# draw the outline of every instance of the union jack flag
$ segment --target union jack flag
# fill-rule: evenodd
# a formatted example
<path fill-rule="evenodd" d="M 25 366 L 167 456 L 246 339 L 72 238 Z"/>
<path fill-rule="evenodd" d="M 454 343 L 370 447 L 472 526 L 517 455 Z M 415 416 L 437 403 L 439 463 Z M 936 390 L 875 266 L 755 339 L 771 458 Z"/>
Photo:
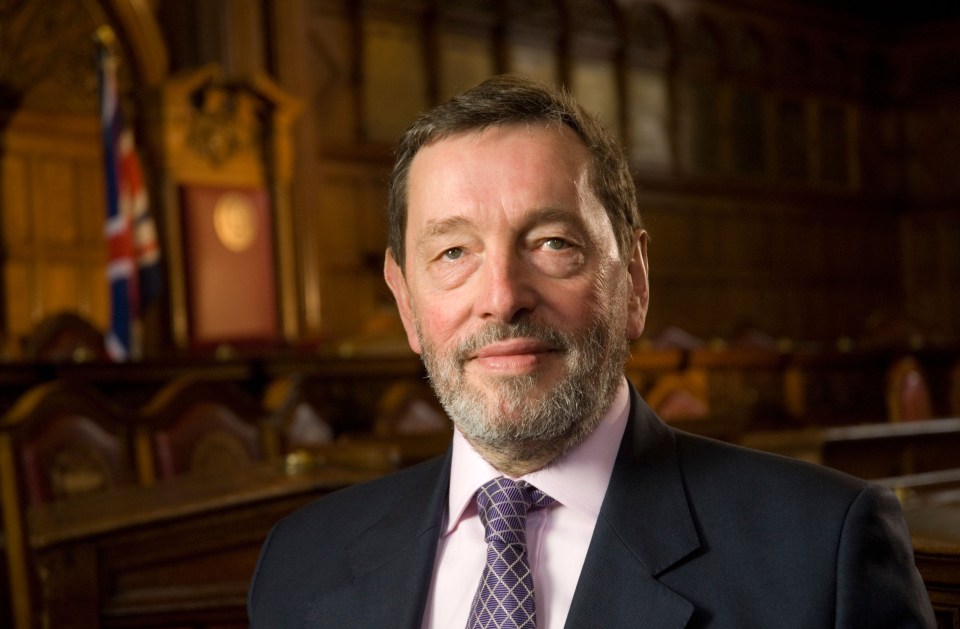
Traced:
<path fill-rule="evenodd" d="M 107 276 L 111 301 L 111 318 L 106 340 L 107 350 L 114 360 L 121 361 L 140 358 L 142 353 L 141 313 L 160 294 L 160 250 L 155 223 L 150 212 L 148 195 L 132 132 L 125 122 L 120 105 L 117 80 L 117 56 L 108 46 L 100 46 L 100 109 L 106 185 L 107 212 L 105 232 L 108 243 Z"/>

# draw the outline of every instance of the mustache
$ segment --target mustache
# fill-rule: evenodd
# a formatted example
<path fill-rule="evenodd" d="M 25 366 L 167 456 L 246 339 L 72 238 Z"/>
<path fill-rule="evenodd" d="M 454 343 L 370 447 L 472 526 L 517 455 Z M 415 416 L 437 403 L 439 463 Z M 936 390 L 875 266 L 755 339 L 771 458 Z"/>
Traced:
<path fill-rule="evenodd" d="M 553 327 L 527 319 L 522 319 L 513 323 L 495 322 L 490 322 L 478 331 L 459 343 L 454 354 L 455 359 L 462 365 L 471 355 L 481 348 L 492 343 L 517 338 L 532 339 L 545 343 L 553 349 L 566 353 L 574 347 L 574 340 L 572 336 Z"/>

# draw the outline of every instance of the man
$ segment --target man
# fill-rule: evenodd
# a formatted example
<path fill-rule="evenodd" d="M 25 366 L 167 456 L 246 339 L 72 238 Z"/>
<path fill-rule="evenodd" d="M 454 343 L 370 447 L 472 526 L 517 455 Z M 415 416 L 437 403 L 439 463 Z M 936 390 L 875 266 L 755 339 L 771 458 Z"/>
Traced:
<path fill-rule="evenodd" d="M 626 160 L 611 136 L 569 98 L 523 79 L 505 76 L 492 79 L 418 118 L 401 142 L 389 192 L 390 233 L 384 274 L 397 302 L 410 345 L 422 357 L 435 390 L 455 425 L 454 441 L 446 456 L 319 500 L 277 524 L 265 546 L 248 596 L 252 627 L 460 628 L 488 626 L 489 615 L 527 614 L 502 626 L 533 628 L 706 627 L 932 627 L 932 615 L 897 502 L 889 492 L 820 467 L 730 446 L 674 430 L 656 417 L 623 376 L 629 341 L 641 335 L 648 304 L 647 245 Z M 529 513 L 499 517 L 489 505 L 508 493 Z M 510 523 L 508 541 L 499 539 L 494 521 Z M 504 582 L 503 562 L 518 574 Z"/>

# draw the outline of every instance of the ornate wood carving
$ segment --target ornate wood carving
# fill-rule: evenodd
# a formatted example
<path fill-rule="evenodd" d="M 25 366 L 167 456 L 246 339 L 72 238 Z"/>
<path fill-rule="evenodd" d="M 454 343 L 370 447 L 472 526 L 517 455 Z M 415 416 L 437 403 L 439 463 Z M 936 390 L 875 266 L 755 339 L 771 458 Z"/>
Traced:
<path fill-rule="evenodd" d="M 106 17 L 96 3 L 84 3 L 71 0 L 48 0 L 44 1 L 6 0 L 0 6 L 0 86 L 0 111 L 9 111 L 21 107 L 50 111 L 95 112 L 97 107 L 96 50 L 92 35 L 98 25 L 106 21 Z"/>

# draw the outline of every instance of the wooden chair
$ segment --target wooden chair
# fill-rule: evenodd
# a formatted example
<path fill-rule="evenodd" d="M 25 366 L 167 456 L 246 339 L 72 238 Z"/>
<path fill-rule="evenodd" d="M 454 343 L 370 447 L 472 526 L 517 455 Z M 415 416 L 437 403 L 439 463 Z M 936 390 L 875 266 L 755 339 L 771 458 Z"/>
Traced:
<path fill-rule="evenodd" d="M 960 359 L 951 367 L 948 379 L 949 394 L 948 392 L 950 414 L 953 417 L 960 417 Z"/>
<path fill-rule="evenodd" d="M 263 405 L 268 414 L 271 430 L 268 435 L 277 442 L 270 446 L 269 450 L 285 454 L 304 449 L 322 448 L 334 442 L 335 431 L 328 417 L 332 410 L 314 391 L 309 385 L 309 380 L 300 373 L 276 378 L 267 387 L 263 395 Z"/>
<path fill-rule="evenodd" d="M 681 372 L 664 374 L 644 396 L 650 407 L 663 419 L 668 422 L 708 418 L 710 411 L 707 376 L 706 372 L 696 369 L 689 369 Z"/>
<path fill-rule="evenodd" d="M 649 346 L 658 349 L 675 348 L 690 351 L 702 348 L 706 344 L 703 340 L 681 328 L 676 326 L 667 326 L 656 334 L 649 337 Z"/>
<path fill-rule="evenodd" d="M 120 410 L 112 406 L 96 391 L 62 381 L 53 381 L 31 389 L 21 396 L 0 422 L 0 497 L 2 501 L 5 547 L 14 627 L 25 628 L 42 624 L 37 611 L 43 609 L 41 577 L 31 561 L 27 512 L 33 507 L 47 503 L 70 500 L 83 495 L 138 483 L 137 466 L 129 427 Z"/>
<path fill-rule="evenodd" d="M 431 388 L 424 381 L 409 379 L 401 379 L 388 387 L 381 398 L 374 423 L 374 435 L 381 437 L 392 437 L 402 435 L 429 435 L 434 434 L 450 435 L 452 430 L 450 421 Z"/>
<path fill-rule="evenodd" d="M 886 390 L 888 414 L 889 420 L 894 422 L 923 420 L 935 418 L 929 385 L 923 369 L 915 358 L 908 356 L 895 361 L 888 369 L 887 376 Z"/>
<path fill-rule="evenodd" d="M 60 312 L 43 319 L 23 341 L 23 354 L 26 359 L 35 361 L 68 362 L 109 361 L 103 332 L 86 319 L 73 312 Z"/>
<path fill-rule="evenodd" d="M 185 376 L 175 379 L 162 388 L 141 410 L 142 426 L 139 437 L 141 443 L 149 442 L 155 464 L 156 478 L 167 479 L 187 474 L 207 475 L 225 473 L 278 454 L 267 450 L 264 444 L 272 441 L 264 435 L 269 428 L 264 420 L 265 412 L 259 403 L 233 383 L 201 380 Z"/>
<path fill-rule="evenodd" d="M 372 434 L 345 434 L 338 438 L 337 443 L 355 447 L 359 444 L 374 443 L 388 449 L 388 456 L 399 453 L 399 466 L 403 467 L 429 458 L 445 451 L 452 437 L 452 424 L 430 387 L 421 379 L 401 378 L 386 388 L 377 405 Z"/>
<path fill-rule="evenodd" d="M 270 451 L 280 452 L 287 473 L 296 473 L 327 466 L 385 473 L 396 470 L 401 464 L 400 448 L 387 440 L 336 438 L 336 431 L 328 418 L 335 414 L 334 406 L 325 400 L 311 379 L 301 374 L 278 377 L 268 385 L 263 396 L 263 404 L 268 413 L 268 421 L 272 429 L 266 435 L 276 443 Z"/>

